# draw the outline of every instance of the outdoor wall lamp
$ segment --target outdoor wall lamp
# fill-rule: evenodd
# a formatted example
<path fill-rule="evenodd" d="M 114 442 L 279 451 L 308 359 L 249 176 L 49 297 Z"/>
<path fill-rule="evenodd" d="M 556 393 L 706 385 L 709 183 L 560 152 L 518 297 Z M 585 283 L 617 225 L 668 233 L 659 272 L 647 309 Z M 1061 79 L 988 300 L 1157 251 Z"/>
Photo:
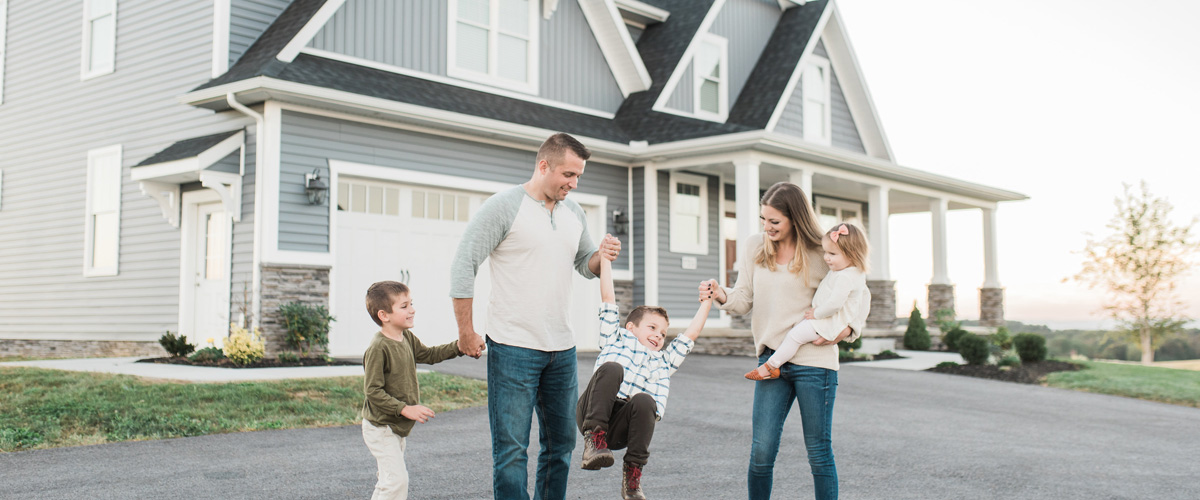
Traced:
<path fill-rule="evenodd" d="M 329 188 L 321 179 L 319 169 L 305 175 L 305 189 L 309 204 L 314 205 L 323 205 L 326 200 Z"/>
<path fill-rule="evenodd" d="M 627 234 L 629 221 L 625 213 L 621 210 L 613 210 L 612 216 L 613 230 L 616 235 L 623 235 Z"/>

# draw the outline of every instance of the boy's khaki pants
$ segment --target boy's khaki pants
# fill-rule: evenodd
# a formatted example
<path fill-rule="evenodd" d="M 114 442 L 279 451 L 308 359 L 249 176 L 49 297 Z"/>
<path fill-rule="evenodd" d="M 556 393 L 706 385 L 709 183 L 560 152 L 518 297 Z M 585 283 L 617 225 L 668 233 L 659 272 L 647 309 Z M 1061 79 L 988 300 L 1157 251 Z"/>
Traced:
<path fill-rule="evenodd" d="M 370 451 L 377 461 L 377 482 L 371 500 L 407 500 L 409 479 L 404 460 L 405 438 L 396 434 L 387 426 L 377 427 L 363 418 L 362 425 L 363 438 Z"/>

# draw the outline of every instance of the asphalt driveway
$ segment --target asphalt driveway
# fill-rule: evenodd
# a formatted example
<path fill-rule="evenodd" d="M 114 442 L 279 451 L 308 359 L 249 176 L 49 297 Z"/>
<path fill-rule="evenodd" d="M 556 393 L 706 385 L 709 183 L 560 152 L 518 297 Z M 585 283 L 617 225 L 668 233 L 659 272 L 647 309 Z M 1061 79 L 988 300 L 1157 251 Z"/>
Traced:
<path fill-rule="evenodd" d="M 1195 499 L 1199 490 L 1195 452 L 1200 443 L 1200 410 L 1094 394 L 929 373 L 847 365 L 842 368 L 835 412 L 835 448 L 843 499 Z M 332 428 L 258 432 L 0 454 L 0 499 L 81 498 L 104 499 L 153 498 L 369 498 L 376 468 L 356 426 Z M 740 378 L 754 363 L 748 358 L 693 355 L 676 375 L 666 417 L 657 428 L 643 484 L 651 499 L 744 499 L 745 473 L 749 445 L 752 384 Z M 490 499 L 490 445 L 485 407 L 442 413 L 430 423 L 418 426 L 409 441 L 407 457 L 413 499 Z M 796 413 L 788 422 L 776 471 L 775 498 L 811 498 L 811 483 Z M 619 498 L 620 467 L 596 471 L 573 470 L 569 482 L 569 499 Z M 440 371 L 482 378 L 485 362 L 462 358 L 435 366 Z M 594 357 L 586 355 L 580 359 L 581 384 L 585 385 Z"/>

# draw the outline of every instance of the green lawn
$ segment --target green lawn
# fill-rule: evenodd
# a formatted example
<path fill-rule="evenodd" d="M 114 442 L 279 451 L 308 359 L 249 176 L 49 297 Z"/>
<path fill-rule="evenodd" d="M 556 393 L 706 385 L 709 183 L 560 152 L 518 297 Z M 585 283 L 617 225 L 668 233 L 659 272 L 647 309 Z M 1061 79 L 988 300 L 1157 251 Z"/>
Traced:
<path fill-rule="evenodd" d="M 1049 374 L 1046 379 L 1047 386 L 1121 396 L 1200 408 L 1200 372 L 1148 366 L 1097 362 L 1081 362 L 1084 368 L 1074 372 L 1057 372 Z"/>
<path fill-rule="evenodd" d="M 349 377 L 218 384 L 193 384 L 146 380 L 130 376 L 26 368 L 0 367 L 0 451 L 10 451 L 260 430 L 334 426 L 354 424 L 363 400 L 363 377 Z M 437 412 L 486 404 L 486 382 L 433 373 L 421 373 L 422 403 Z"/>

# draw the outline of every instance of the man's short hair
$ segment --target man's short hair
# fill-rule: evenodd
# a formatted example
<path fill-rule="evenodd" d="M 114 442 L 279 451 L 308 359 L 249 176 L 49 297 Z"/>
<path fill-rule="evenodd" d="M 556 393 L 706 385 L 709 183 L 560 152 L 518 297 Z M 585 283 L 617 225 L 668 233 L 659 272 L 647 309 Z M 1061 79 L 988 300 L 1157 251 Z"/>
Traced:
<path fill-rule="evenodd" d="M 655 306 L 641 305 L 632 310 L 627 317 L 626 323 L 632 323 L 636 326 L 640 326 L 640 323 L 646 314 L 651 314 L 658 315 L 669 322 L 669 317 L 666 310 L 664 308 Z"/>
<path fill-rule="evenodd" d="M 559 162 L 568 150 L 572 152 L 581 159 L 586 161 L 590 158 L 591 154 L 590 150 L 579 141 L 573 137 L 565 133 L 556 133 L 549 137 L 540 147 L 536 157 L 536 162 L 546 161 L 552 169 L 556 167 Z"/>
<path fill-rule="evenodd" d="M 394 281 L 383 281 L 372 284 L 368 289 L 365 300 L 367 309 L 372 319 L 377 325 L 382 326 L 382 321 L 378 315 L 379 311 L 391 311 L 396 296 L 403 294 L 409 294 L 410 290 L 409 287 L 402 283 Z"/>

